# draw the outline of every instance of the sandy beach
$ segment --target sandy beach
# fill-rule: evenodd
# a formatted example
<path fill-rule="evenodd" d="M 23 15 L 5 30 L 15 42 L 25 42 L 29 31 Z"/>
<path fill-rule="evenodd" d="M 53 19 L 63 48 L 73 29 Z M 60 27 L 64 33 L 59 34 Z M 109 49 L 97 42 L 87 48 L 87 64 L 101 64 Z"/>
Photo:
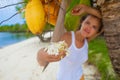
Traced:
<path fill-rule="evenodd" d="M 50 63 L 48 67 L 46 68 L 45 72 L 42 72 L 43 67 L 39 66 L 39 64 L 37 62 L 36 57 L 37 53 L 40 48 L 48 45 L 50 43 L 44 43 L 40 41 L 38 37 L 33 37 L 31 38 L 26 40 L 9 46 L 2 48 L 0 48 L 0 80 L 56 80 L 56 76 L 58 68 L 58 64 L 59 62 Z M 100 80 L 95 78 L 99 78 L 96 76 L 97 71 L 95 67 L 91 65 L 88 65 L 86 62 L 83 66 L 85 76 L 85 80 Z"/>

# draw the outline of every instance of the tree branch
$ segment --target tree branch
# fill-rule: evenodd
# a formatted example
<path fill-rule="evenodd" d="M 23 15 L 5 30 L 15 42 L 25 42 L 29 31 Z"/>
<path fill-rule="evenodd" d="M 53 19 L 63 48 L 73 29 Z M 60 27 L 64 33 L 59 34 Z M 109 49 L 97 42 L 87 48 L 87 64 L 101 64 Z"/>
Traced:
<path fill-rule="evenodd" d="M 14 16 L 18 14 L 24 10 L 24 9 L 25 8 L 21 9 L 10 17 L 0 22 L 0 26 L 3 22 L 5 22 L 9 20 L 14 17 Z"/>
<path fill-rule="evenodd" d="M 16 5 L 25 3 L 27 2 L 18 2 L 20 3 L 16 3 L 8 5 L 1 7 L 0 8 L 0 9 L 5 8 L 7 7 Z"/>

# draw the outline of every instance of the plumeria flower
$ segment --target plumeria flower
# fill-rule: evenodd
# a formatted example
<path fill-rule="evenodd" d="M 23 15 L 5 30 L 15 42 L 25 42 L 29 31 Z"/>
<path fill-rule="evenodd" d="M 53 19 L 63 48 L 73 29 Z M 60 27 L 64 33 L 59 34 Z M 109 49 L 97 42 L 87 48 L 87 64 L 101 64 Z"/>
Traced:
<path fill-rule="evenodd" d="M 65 41 L 60 41 L 58 42 L 52 42 L 49 46 L 45 47 L 44 51 L 45 51 L 50 55 L 60 55 L 58 54 L 62 51 L 65 51 L 68 56 L 68 51 L 69 53 L 68 48 L 68 47 Z"/>

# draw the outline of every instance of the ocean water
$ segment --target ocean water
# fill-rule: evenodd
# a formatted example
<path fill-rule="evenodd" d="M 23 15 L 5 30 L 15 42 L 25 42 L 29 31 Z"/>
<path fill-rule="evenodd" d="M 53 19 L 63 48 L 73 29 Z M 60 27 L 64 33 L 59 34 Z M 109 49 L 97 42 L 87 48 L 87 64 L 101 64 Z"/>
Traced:
<path fill-rule="evenodd" d="M 30 36 L 26 35 L 26 33 L 16 33 L 4 32 L 0 32 L 0 48 L 3 47 L 13 44 L 18 43 L 16 42 L 20 42 L 29 38 L 33 36 L 32 35 Z"/>

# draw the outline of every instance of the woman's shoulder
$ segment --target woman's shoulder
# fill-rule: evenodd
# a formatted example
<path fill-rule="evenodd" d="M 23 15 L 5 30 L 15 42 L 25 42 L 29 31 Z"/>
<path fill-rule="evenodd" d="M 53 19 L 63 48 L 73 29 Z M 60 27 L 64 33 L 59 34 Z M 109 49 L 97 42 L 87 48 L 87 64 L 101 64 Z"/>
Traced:
<path fill-rule="evenodd" d="M 72 40 L 71 37 L 71 32 L 66 32 L 62 35 L 61 40 L 62 42 L 64 40 L 68 45 L 69 46 L 70 45 Z"/>
<path fill-rule="evenodd" d="M 70 38 L 71 36 L 71 32 L 65 32 L 61 37 L 61 39 L 65 40 Z"/>

